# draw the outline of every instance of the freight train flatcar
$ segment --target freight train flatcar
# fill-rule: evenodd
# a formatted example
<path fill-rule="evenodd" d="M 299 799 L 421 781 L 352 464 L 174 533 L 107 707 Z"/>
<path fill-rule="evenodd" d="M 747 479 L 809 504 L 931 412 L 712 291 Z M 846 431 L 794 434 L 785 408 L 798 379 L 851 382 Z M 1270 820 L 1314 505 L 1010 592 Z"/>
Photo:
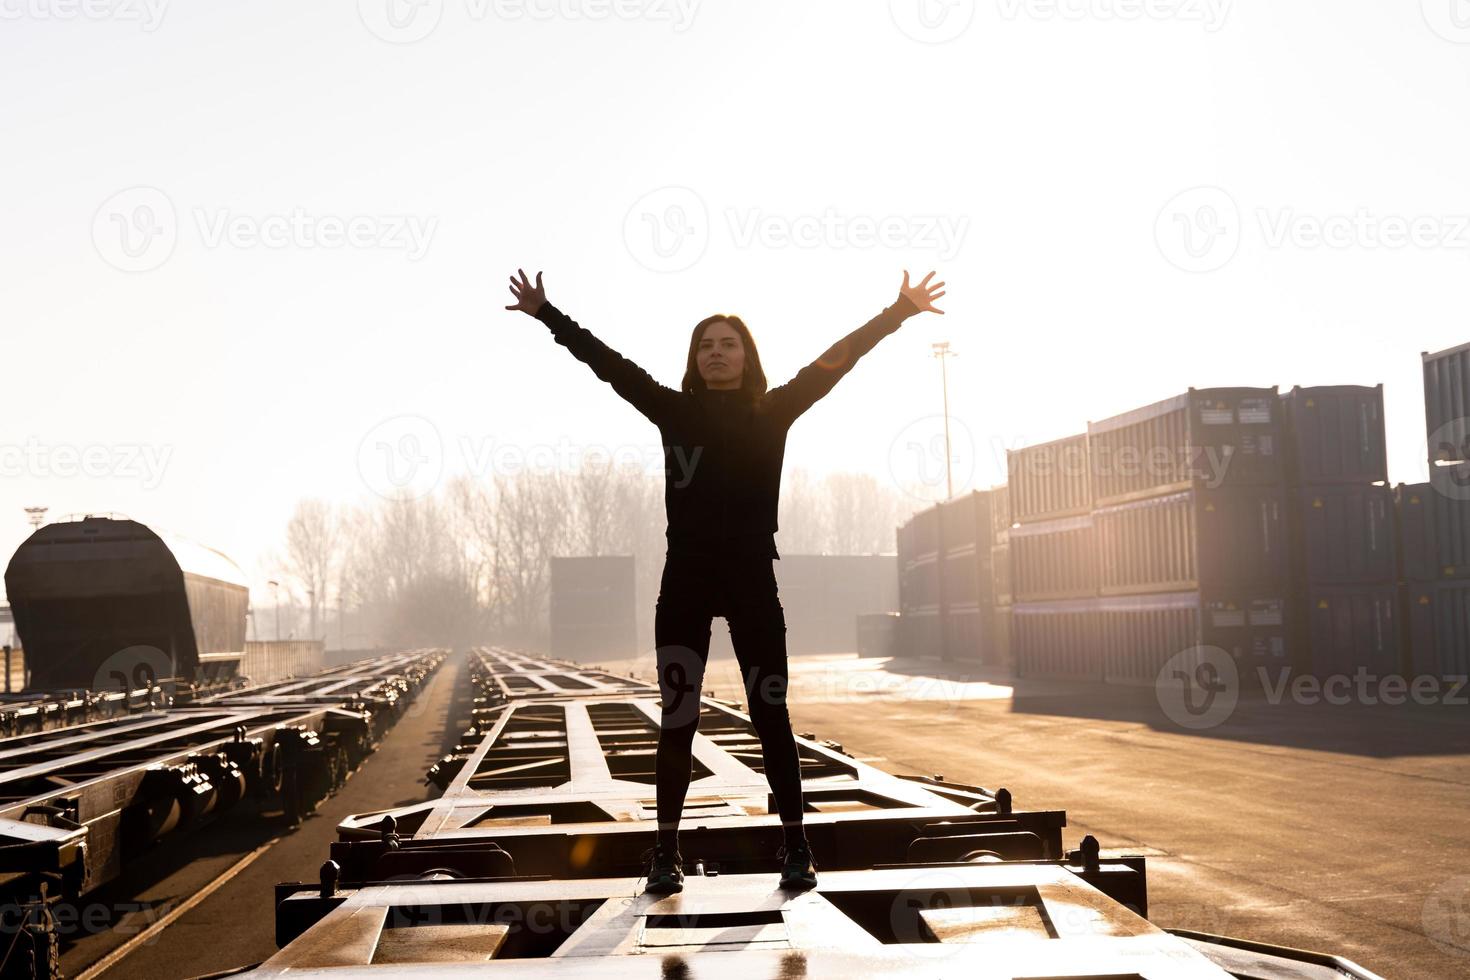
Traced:
<path fill-rule="evenodd" d="M 56 522 L 39 528 L 16 550 L 5 573 L 5 586 L 31 674 L 32 691 L 142 689 L 167 680 L 186 685 L 214 685 L 234 678 L 244 652 L 249 591 L 242 571 L 224 554 L 175 536 L 162 534 L 132 520 L 90 516 L 80 520 Z"/>
<path fill-rule="evenodd" d="M 445 657 L 445 650 L 415 650 L 335 668 L 314 677 L 211 697 L 191 703 L 0 739 L 0 978 L 29 980 L 56 977 L 57 947 L 51 911 L 56 902 L 72 902 L 122 874 L 128 862 L 154 843 L 178 831 L 198 828 L 220 814 L 247 802 L 294 824 L 343 782 Z"/>
<path fill-rule="evenodd" d="M 348 817 L 315 881 L 278 885 L 275 906 L 278 953 L 242 977 L 366 978 L 480 976 L 703 978 L 987 977 L 1314 980 L 1375 975 L 1339 957 L 1161 928 L 1149 921 L 1144 857 L 1104 854 L 1091 836 L 1063 851 L 1064 811 L 1019 809 L 1005 790 L 884 773 L 805 733 L 799 740 L 808 834 L 821 865 L 818 888 L 793 894 L 777 887 L 774 851 L 781 834 L 750 719 L 731 702 L 704 697 L 681 838 L 686 876 L 683 892 L 665 896 L 641 891 L 640 870 L 654 830 L 653 761 L 659 713 L 656 688 L 572 665 L 489 648 L 471 654 L 483 696 L 455 754 L 436 767 L 443 796 L 424 804 Z"/>

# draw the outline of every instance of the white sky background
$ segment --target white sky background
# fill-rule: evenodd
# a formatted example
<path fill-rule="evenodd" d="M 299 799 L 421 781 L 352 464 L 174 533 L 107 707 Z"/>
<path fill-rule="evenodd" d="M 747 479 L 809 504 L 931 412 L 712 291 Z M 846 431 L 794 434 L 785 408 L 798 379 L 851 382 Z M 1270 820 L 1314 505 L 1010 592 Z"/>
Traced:
<path fill-rule="evenodd" d="M 1134 0 L 925 2 L 933 31 L 915 25 L 916 2 L 624 1 L 619 8 L 548 0 L 429 0 L 399 36 L 383 25 L 387 0 L 227 3 L 95 0 L 0 0 L 0 360 L 5 375 L 0 423 L 0 557 L 29 533 L 22 508 L 126 513 L 225 550 L 262 584 L 261 554 L 278 543 L 298 497 L 367 501 L 382 480 L 359 467 L 359 447 L 379 423 L 407 414 L 432 422 L 444 474 L 473 467 L 464 446 L 628 446 L 657 458 L 658 432 L 524 315 L 503 310 L 513 269 L 543 270 L 551 300 L 666 384 L 678 386 L 690 328 L 710 312 L 737 312 L 752 326 L 773 386 L 895 299 L 903 271 L 939 270 L 949 294 L 882 344 L 792 429 L 786 465 L 912 480 L 893 444 L 932 429 L 941 402 L 930 342 L 951 340 L 950 395 L 967 490 L 1004 480 L 1004 448 L 1053 438 L 1194 385 L 1386 384 L 1392 480 L 1425 478 L 1420 354 L 1470 340 L 1466 316 L 1470 43 L 1466 0 L 1154 1 L 1136 18 Z M 408 216 L 431 231 L 422 256 L 393 239 L 367 246 L 209 241 L 221 216 L 255 225 L 297 211 L 314 220 Z M 1363 212 L 1378 220 L 1429 218 L 1429 242 L 1393 248 L 1354 226 L 1346 248 L 1271 239 L 1283 215 L 1305 228 Z M 830 211 L 842 221 L 899 219 L 901 242 L 868 247 L 839 227 L 808 246 L 738 237 L 751 213 L 786 228 Z M 175 233 L 128 257 L 115 218 L 134 218 L 138 185 L 163 191 Z M 1225 193 L 1224 235 L 1188 271 L 1178 218 L 1205 223 Z M 693 230 L 663 259 L 654 249 L 643 215 L 679 226 L 673 203 Z M 99 475 L 62 475 L 67 449 L 90 450 Z M 931 235 L 935 218 L 963 234 L 951 243 Z"/>

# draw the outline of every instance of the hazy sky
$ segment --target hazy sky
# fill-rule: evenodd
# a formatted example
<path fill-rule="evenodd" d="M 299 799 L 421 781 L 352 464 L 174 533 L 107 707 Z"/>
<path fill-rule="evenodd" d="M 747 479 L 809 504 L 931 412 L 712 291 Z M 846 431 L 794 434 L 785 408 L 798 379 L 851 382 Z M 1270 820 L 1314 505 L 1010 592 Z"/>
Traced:
<path fill-rule="evenodd" d="M 938 432 L 939 378 L 930 343 L 951 340 L 949 389 L 963 489 L 1002 481 L 1005 447 L 1050 439 L 1194 385 L 1386 384 L 1391 478 L 1411 482 L 1425 475 L 1419 353 L 1468 341 L 1470 4 L 1463 0 L 1279 3 L 1214 0 L 956 0 L 778 3 L 773 0 L 386 0 L 183 4 L 157 0 L 0 0 L 0 366 L 0 563 L 28 533 L 23 507 L 122 513 L 188 534 L 231 555 L 257 580 L 299 496 L 363 502 L 401 478 L 422 491 L 449 474 L 563 460 L 599 446 L 656 461 L 658 432 L 524 315 L 503 310 L 513 269 L 543 270 L 551 300 L 662 381 L 677 387 L 690 328 L 710 312 L 738 312 L 752 328 L 774 385 L 895 299 L 903 271 L 939 270 L 949 294 L 882 344 L 792 430 L 786 468 L 863 470 L 896 482 L 922 478 L 913 446 Z"/>

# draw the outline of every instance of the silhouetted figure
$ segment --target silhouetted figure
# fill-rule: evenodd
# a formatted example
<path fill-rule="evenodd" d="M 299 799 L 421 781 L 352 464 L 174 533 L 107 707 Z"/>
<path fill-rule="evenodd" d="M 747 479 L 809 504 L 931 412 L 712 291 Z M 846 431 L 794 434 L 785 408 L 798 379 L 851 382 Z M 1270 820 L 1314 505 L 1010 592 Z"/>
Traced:
<path fill-rule="evenodd" d="M 656 607 L 655 637 L 662 708 L 656 764 L 657 834 L 650 856 L 647 891 L 666 893 L 683 889 L 677 831 L 691 775 L 691 751 L 701 709 L 700 695 L 714 616 L 726 618 L 745 687 L 749 715 L 761 741 L 765 771 L 784 830 L 781 885 L 806 889 L 816 884 L 815 867 L 804 833 L 800 763 L 786 704 L 787 670 L 786 627 L 773 567 L 780 481 L 787 431 L 793 422 L 830 391 L 855 362 L 911 315 L 932 310 L 944 283 L 911 285 L 906 271 L 898 298 L 870 321 L 847 335 L 785 384 L 769 391 L 755 342 L 739 316 L 714 314 L 694 326 L 680 391 L 665 387 L 546 301 L 540 271 L 533 286 L 522 269 L 509 285 L 517 301 L 505 309 L 526 311 L 548 326 L 556 339 L 659 428 L 664 448 L 668 548 Z"/>

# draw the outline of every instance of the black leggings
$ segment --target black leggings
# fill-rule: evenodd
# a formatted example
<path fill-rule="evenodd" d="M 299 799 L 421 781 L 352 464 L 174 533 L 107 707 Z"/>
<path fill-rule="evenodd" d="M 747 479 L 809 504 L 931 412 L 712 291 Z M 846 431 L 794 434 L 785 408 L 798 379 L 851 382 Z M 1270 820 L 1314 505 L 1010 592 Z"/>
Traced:
<path fill-rule="evenodd" d="M 800 764 L 786 703 L 788 681 L 785 620 L 771 558 L 735 556 L 701 557 L 667 555 L 655 614 L 655 638 L 662 709 L 656 764 L 657 816 L 661 830 L 675 830 L 681 816 L 691 776 L 691 748 L 699 723 L 702 684 L 709 651 L 712 616 L 725 616 L 745 685 L 747 709 L 761 742 L 766 775 L 783 824 L 800 823 L 803 810 Z"/>

